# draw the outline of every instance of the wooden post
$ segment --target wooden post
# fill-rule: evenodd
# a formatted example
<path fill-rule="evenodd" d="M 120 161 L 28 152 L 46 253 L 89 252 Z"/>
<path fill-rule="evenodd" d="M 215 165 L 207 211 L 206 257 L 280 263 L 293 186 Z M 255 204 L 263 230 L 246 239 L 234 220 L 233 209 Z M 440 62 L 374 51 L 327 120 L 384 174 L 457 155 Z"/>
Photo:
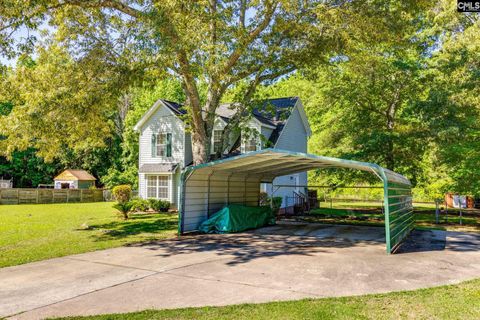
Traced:
<path fill-rule="evenodd" d="M 36 203 L 39 204 L 39 190 L 37 187 L 36 192 Z"/>
<path fill-rule="evenodd" d="M 445 201 L 445 224 L 448 220 L 448 204 L 446 200 Z"/>
<path fill-rule="evenodd" d="M 83 201 L 83 189 L 80 189 L 80 203 L 84 202 Z"/>
<path fill-rule="evenodd" d="M 435 200 L 435 204 L 436 208 L 435 213 L 435 223 L 438 224 L 439 222 L 439 201 L 437 200 Z"/>
<path fill-rule="evenodd" d="M 19 193 L 20 191 L 17 187 L 17 204 L 19 204 Z"/>

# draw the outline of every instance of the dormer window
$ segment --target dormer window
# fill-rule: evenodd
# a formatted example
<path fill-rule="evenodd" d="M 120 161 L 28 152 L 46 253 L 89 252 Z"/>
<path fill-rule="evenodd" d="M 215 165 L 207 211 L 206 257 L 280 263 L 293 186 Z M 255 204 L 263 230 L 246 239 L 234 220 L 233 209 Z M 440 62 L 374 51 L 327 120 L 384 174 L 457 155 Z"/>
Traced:
<path fill-rule="evenodd" d="M 258 142 L 258 137 L 254 136 L 256 137 L 249 137 L 244 139 L 243 141 L 243 145 L 244 153 L 256 151 L 259 149 Z"/>
<path fill-rule="evenodd" d="M 222 152 L 222 130 L 214 130 L 213 133 L 213 151 L 212 153 Z"/>
<path fill-rule="evenodd" d="M 171 157 L 172 155 L 172 134 L 170 133 L 161 133 L 157 134 L 153 134 L 152 137 L 152 157 Z"/>

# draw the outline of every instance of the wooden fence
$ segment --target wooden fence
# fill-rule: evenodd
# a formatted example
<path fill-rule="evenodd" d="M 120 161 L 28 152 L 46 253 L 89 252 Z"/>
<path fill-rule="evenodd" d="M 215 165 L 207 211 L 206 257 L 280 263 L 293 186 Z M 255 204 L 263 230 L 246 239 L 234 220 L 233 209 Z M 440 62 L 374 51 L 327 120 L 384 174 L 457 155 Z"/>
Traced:
<path fill-rule="evenodd" d="M 9 188 L 5 189 L 0 189 L 0 204 L 32 204 L 55 203 L 68 203 L 91 202 L 99 202 L 104 201 L 104 190 L 100 189 L 46 189 Z"/>

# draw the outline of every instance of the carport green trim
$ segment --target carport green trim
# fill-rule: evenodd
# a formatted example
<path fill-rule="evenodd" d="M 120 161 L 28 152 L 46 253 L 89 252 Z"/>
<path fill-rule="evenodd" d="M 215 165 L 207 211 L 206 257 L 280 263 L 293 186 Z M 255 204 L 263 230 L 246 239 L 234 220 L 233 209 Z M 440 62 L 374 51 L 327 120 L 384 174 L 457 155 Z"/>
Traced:
<path fill-rule="evenodd" d="M 347 168 L 365 171 L 373 173 L 383 182 L 386 249 L 388 253 L 393 252 L 413 228 L 414 222 L 412 208 L 411 183 L 406 177 L 373 163 L 334 158 L 276 149 L 266 149 L 185 168 L 181 176 L 181 191 L 179 223 L 179 234 L 196 230 L 197 224 L 209 214 L 211 209 L 215 209 L 230 203 L 230 194 L 237 194 L 242 193 L 238 186 L 244 178 L 243 192 L 244 202 L 252 202 L 255 196 L 254 185 L 264 182 L 272 182 L 275 177 L 321 168 Z M 213 178 L 217 184 L 217 191 L 211 193 L 215 199 L 211 201 L 210 182 Z M 230 186 L 230 177 L 237 177 L 237 187 L 231 193 Z M 188 224 L 185 219 L 189 219 Z M 247 192 L 247 183 L 249 187 Z"/>

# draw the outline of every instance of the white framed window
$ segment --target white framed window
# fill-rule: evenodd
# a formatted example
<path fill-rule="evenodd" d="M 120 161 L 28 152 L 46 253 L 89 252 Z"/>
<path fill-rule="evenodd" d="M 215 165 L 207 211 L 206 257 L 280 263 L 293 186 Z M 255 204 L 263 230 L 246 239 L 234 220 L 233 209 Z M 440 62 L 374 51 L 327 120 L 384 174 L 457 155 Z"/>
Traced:
<path fill-rule="evenodd" d="M 151 143 L 152 147 L 152 157 L 171 157 L 172 155 L 172 134 L 170 133 L 161 133 L 157 134 L 152 134 L 152 139 Z"/>
<path fill-rule="evenodd" d="M 147 198 L 152 198 L 168 200 L 169 198 L 169 176 L 165 175 L 147 175 Z"/>
<path fill-rule="evenodd" d="M 222 152 L 221 147 L 222 149 L 222 139 L 221 141 L 222 135 L 222 131 L 224 130 L 214 130 L 213 133 L 213 148 L 212 153 Z"/>
<path fill-rule="evenodd" d="M 167 140 L 167 135 L 163 133 L 159 134 L 157 134 L 156 143 L 156 155 L 159 156 L 166 156 Z"/>
<path fill-rule="evenodd" d="M 258 147 L 258 138 L 256 137 L 249 137 L 251 138 L 246 138 L 244 141 L 244 152 L 250 152 L 257 151 Z"/>

